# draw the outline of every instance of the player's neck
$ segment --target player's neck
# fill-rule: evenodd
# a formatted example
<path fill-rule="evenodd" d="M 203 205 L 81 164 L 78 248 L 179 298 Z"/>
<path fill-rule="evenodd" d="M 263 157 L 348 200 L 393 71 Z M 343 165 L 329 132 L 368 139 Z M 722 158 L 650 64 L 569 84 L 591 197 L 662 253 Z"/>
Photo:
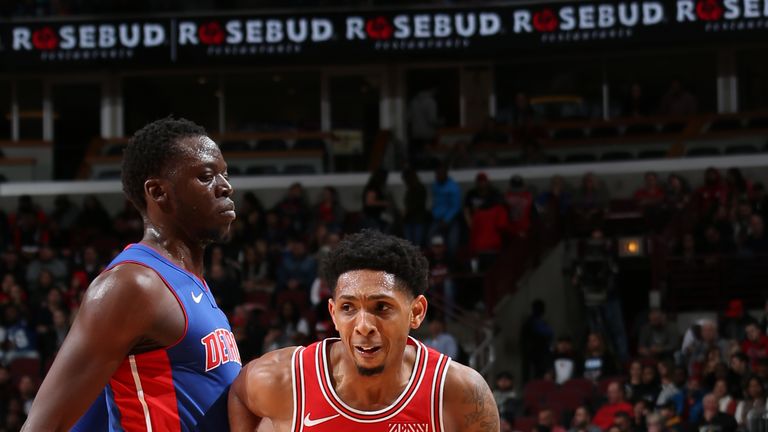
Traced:
<path fill-rule="evenodd" d="M 342 348 L 342 343 L 331 344 L 330 363 L 332 374 L 332 383 L 337 394 L 346 404 L 360 410 L 369 411 L 386 408 L 398 398 L 408 384 L 414 366 L 415 356 L 406 354 L 408 347 L 398 359 L 394 359 L 381 373 L 369 376 L 360 374 L 354 362 L 341 352 Z M 334 348 L 339 350 L 334 354 Z"/>
<path fill-rule="evenodd" d="M 154 248 L 180 267 L 194 274 L 199 276 L 203 274 L 203 257 L 204 247 L 197 243 L 189 240 L 185 240 L 185 236 L 175 233 L 171 230 L 162 228 L 155 225 L 146 224 L 144 234 L 141 243 Z"/>

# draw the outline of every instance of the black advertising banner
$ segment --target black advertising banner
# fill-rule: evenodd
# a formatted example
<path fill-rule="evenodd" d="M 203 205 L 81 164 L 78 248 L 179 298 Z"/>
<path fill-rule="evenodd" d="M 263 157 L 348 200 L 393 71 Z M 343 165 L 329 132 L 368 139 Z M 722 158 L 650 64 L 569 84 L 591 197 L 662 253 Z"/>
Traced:
<path fill-rule="evenodd" d="M 219 64 L 250 65 L 293 63 L 375 63 L 385 61 L 423 59 L 492 58 L 551 50 L 587 50 L 611 47 L 651 47 L 678 44 L 705 44 L 764 40 L 768 29 L 768 0 L 692 0 L 650 1 L 548 3 L 472 8 L 415 9 L 399 10 L 387 9 L 345 13 L 331 12 L 173 17 L 93 21 L 0 22 L 0 47 L 6 69 L 44 68 L 51 65 L 77 67 L 132 67 L 207 66 Z"/>
<path fill-rule="evenodd" d="M 6 67 L 11 70 L 18 69 L 22 70 L 30 68 L 39 69 L 50 68 L 54 70 L 63 67 L 86 67 L 133 64 L 140 65 L 167 65 L 170 61 L 169 52 L 172 44 L 170 24 L 168 20 L 143 19 L 145 20 L 118 20 L 59 22 L 16 22 L 4 25 L 0 34 Z"/>

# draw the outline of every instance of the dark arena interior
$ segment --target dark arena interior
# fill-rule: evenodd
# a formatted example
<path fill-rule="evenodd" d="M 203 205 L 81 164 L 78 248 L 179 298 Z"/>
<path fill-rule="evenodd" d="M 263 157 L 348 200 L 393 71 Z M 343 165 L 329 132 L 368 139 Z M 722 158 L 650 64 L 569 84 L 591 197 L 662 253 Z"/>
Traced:
<path fill-rule="evenodd" d="M 142 240 L 143 217 L 123 195 L 120 160 L 131 135 L 147 123 L 170 116 L 188 119 L 205 128 L 226 159 L 237 215 L 228 240 L 207 247 L 203 275 L 231 327 L 243 364 L 274 350 L 335 336 L 327 304 L 332 292 L 319 275 L 321 263 L 346 236 L 367 228 L 404 238 L 421 249 L 429 264 L 426 321 L 411 335 L 484 376 L 499 408 L 501 432 L 768 432 L 768 191 L 768 0 L 506 1 L 466 0 L 259 0 L 253 1 L 1 0 L 0 11 L 0 431 L 20 431 L 45 378 L 78 313 L 86 288 L 125 246 Z"/>

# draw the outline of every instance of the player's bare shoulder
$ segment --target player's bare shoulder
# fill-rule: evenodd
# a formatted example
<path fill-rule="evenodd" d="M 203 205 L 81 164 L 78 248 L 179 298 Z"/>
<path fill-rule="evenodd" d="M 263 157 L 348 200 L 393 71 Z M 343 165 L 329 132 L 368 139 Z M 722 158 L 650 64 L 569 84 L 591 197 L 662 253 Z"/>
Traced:
<path fill-rule="evenodd" d="M 451 362 L 446 378 L 444 393 L 444 423 L 446 432 L 498 432 L 500 425 L 498 410 L 491 391 L 485 380 L 478 372 L 473 369 L 455 362 Z"/>
<path fill-rule="evenodd" d="M 270 352 L 248 363 L 242 370 L 233 385 L 233 391 L 239 392 L 238 397 L 246 403 L 253 413 L 261 417 L 267 417 L 275 419 L 290 417 L 292 412 L 293 389 L 292 382 L 292 361 L 293 355 L 299 347 L 288 347 Z"/>

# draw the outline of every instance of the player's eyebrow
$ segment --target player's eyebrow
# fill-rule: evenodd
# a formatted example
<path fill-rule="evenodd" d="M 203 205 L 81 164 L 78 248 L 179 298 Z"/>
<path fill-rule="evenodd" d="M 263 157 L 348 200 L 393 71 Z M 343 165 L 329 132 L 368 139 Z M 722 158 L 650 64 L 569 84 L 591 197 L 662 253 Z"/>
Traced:
<path fill-rule="evenodd" d="M 377 294 L 365 297 L 369 300 L 390 300 L 394 299 L 394 297 L 386 294 Z M 358 296 L 348 295 L 340 295 L 338 300 L 358 300 Z"/>

